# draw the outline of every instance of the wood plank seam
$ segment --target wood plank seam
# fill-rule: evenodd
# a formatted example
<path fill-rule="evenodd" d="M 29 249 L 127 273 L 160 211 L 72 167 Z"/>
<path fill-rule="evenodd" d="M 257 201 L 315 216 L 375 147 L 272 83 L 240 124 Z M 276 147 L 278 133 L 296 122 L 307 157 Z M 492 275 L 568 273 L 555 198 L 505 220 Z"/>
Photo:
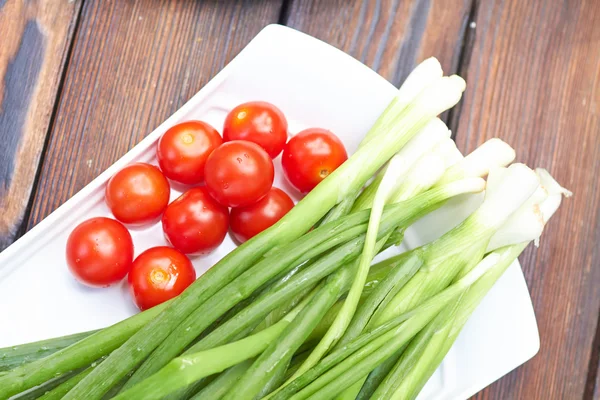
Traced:
<path fill-rule="evenodd" d="M 286 25 L 290 15 L 291 5 L 292 0 L 282 0 L 281 6 L 277 23 L 281 25 Z"/>
<path fill-rule="evenodd" d="M 456 45 L 461 47 L 458 53 L 457 61 L 454 67 L 457 74 L 467 80 L 467 76 L 468 67 L 471 61 L 472 52 L 475 44 L 476 34 L 476 22 L 479 8 L 480 0 L 474 0 L 471 5 L 471 8 L 469 13 L 463 24 L 462 40 Z M 451 131 L 452 139 L 454 139 L 459 128 L 460 115 L 462 108 L 462 101 L 448 111 L 447 116 L 445 120 L 448 126 Z"/>

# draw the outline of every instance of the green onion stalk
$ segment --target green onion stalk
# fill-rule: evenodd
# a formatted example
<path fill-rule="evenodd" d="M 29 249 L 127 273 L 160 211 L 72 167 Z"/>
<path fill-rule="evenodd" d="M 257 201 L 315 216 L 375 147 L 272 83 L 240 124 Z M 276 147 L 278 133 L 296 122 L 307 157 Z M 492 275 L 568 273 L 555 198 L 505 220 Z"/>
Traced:
<path fill-rule="evenodd" d="M 80 371 L 78 370 L 68 373 L 64 374 L 54 379 L 48 381 L 43 384 L 19 394 L 11 399 L 18 400 L 34 400 L 39 398 L 65 382 L 75 376 Z"/>
<path fill-rule="evenodd" d="M 0 376 L 0 398 L 5 399 L 50 380 L 80 368 L 89 366 L 93 362 L 110 353 L 121 345 L 132 335 L 168 307 L 171 301 L 169 301 L 95 333 L 65 348 L 61 349 L 46 357 L 20 366 L 13 369 L 4 375 Z"/>
<path fill-rule="evenodd" d="M 209 384 L 190 399 L 194 400 L 220 400 L 240 379 L 246 371 L 253 363 L 254 359 L 249 359 L 231 367 L 222 373 Z"/>
<path fill-rule="evenodd" d="M 26 364 L 48 356 L 77 342 L 91 335 L 98 331 L 89 331 L 40 341 L 29 343 L 23 345 L 6 347 L 0 349 L 0 371 L 8 371 L 24 364 Z"/>
<path fill-rule="evenodd" d="M 394 367 L 399 359 L 406 349 L 406 345 L 404 345 L 391 356 L 375 368 L 367 377 L 363 384 L 363 379 L 358 381 L 347 390 L 338 396 L 338 398 L 344 398 L 344 396 L 354 393 L 356 393 L 356 387 L 361 388 L 355 398 L 357 400 L 370 400 L 375 391 Z"/>

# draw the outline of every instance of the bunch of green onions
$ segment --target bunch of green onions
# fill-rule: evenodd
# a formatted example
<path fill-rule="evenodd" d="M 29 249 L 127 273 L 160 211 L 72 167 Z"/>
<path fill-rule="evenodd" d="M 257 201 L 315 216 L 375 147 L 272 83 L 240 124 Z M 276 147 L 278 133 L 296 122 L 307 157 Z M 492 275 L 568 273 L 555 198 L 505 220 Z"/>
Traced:
<path fill-rule="evenodd" d="M 547 172 L 512 163 L 516 153 L 499 139 L 492 139 L 463 159 L 450 137 L 448 127 L 436 116 L 458 103 L 466 83 L 458 76 L 444 77 L 437 59 L 427 59 L 415 69 L 361 143 L 357 152 L 302 200 L 275 225 L 231 252 L 177 298 L 102 330 L 0 350 L 0 399 L 16 398 L 71 399 L 305 399 L 413 399 L 444 358 L 474 309 L 501 275 L 531 241 L 537 241 L 547 220 L 556 211 L 563 195 L 570 195 Z M 466 197 L 481 204 L 463 221 L 454 215 L 438 222 L 440 236 L 419 247 L 371 266 L 374 256 L 402 242 L 406 229 L 422 218 L 431 218 Z"/>

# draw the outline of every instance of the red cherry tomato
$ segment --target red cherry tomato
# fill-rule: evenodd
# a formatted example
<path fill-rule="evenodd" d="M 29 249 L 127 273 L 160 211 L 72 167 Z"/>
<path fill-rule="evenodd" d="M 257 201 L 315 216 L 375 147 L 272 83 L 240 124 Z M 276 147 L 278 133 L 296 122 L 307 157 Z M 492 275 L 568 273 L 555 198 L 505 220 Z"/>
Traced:
<path fill-rule="evenodd" d="M 118 282 L 123 279 L 130 269 L 133 258 L 133 243 L 129 231 L 119 222 L 109 218 L 100 217 L 87 220 L 78 225 L 68 237 L 66 249 L 66 256 L 68 267 L 77 280 L 84 284 L 94 287 L 105 287 Z"/>
<path fill-rule="evenodd" d="M 152 165 L 143 163 L 137 163 L 128 166 L 116 173 L 109 181 L 106 187 L 106 202 L 112 213 L 119 221 L 129 224 L 141 224 L 154 221 L 160 216 L 168 204 L 170 193 L 170 187 L 168 181 L 158 168 Z"/>
<path fill-rule="evenodd" d="M 225 141 L 240 140 L 245 140 L 250 141 L 259 145 L 273 158 L 280 154 L 287 140 L 287 121 L 284 115 L 278 108 L 271 104 L 266 102 L 259 102 L 255 101 L 241 104 L 233 109 L 226 117 L 223 130 L 223 137 Z"/>
<path fill-rule="evenodd" d="M 165 211 L 162 220 L 163 230 L 168 241 L 178 250 L 187 254 L 201 254 L 208 253 L 221 244 L 227 232 L 229 217 L 228 209 L 215 201 L 208 193 L 206 187 L 196 187 L 187 191 L 171 203 Z"/>
<path fill-rule="evenodd" d="M 285 176 L 293 186 L 301 192 L 306 193 L 310 191 L 344 162 L 347 160 L 348 156 L 343 144 L 333 133 L 324 129 L 316 128 L 312 128 L 303 131 L 294 136 L 285 146 L 282 160 L 282 164 Z"/>
<path fill-rule="evenodd" d="M 213 127 L 206 123 L 201 121 L 188 121 L 174 126 L 167 130 L 159 140 L 157 147 L 157 156 L 160 167 L 166 177 L 173 180 L 184 184 L 193 185 L 202 183 L 204 179 L 204 168 L 206 160 L 212 151 L 222 144 L 223 141 L 219 134 Z"/>
<path fill-rule="evenodd" d="M 232 232 L 239 242 L 244 242 L 273 225 L 289 211 L 293 208 L 294 204 L 291 198 L 284 192 L 277 188 L 272 188 L 266 196 L 261 199 L 256 203 L 244 207 L 232 208 L 230 216 L 230 224 Z"/>
<path fill-rule="evenodd" d="M 225 143 L 214 151 L 209 157 L 206 164 L 205 173 L 206 187 L 213 198 L 223 205 L 231 207 L 239 207 L 254 203 L 266 195 L 271 188 L 274 178 L 274 169 L 272 161 L 268 155 L 260 146 L 248 141 L 232 141 Z"/>
<path fill-rule="evenodd" d="M 128 276 L 130 292 L 137 306 L 142 310 L 148 309 L 175 297 L 185 290 L 196 278 L 196 273 L 191 262 L 185 255 L 170 247 L 163 246 L 151 248 L 140 254 L 134 261 Z"/>

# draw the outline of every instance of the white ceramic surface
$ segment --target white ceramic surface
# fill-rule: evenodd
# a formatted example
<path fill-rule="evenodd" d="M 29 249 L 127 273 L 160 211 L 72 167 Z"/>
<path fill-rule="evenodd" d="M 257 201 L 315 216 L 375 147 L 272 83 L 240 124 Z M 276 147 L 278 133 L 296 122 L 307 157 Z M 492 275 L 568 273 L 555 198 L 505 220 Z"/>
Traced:
<path fill-rule="evenodd" d="M 131 315 L 136 312 L 124 284 L 105 289 L 88 289 L 77 283 L 68 272 L 64 260 L 64 249 L 67 236 L 74 226 L 89 217 L 110 215 L 103 198 L 104 186 L 110 176 L 127 164 L 138 161 L 155 163 L 155 142 L 165 130 L 176 123 L 190 119 L 203 119 L 220 130 L 227 111 L 243 101 L 262 100 L 272 102 L 282 109 L 288 119 L 291 134 L 312 126 L 328 128 L 340 136 L 350 152 L 354 150 L 367 130 L 394 95 L 396 89 L 382 77 L 349 56 L 320 41 L 286 27 L 272 25 L 265 28 L 238 56 L 185 105 L 117 162 L 0 255 L 0 347 L 18 344 L 107 326 Z M 498 282 L 476 311 L 439 369 L 426 386 L 418 399 L 465 399 L 531 358 L 539 350 L 539 338 L 533 309 L 524 278 L 519 266 L 516 262 Z M 457 210 L 464 214 L 477 205 L 478 197 L 472 197 L 466 202 L 453 202 L 422 220 L 407 234 L 406 245 L 412 247 L 437 236 L 450 227 L 444 217 L 457 214 Z M 160 224 L 132 231 L 137 254 L 149 247 L 165 244 Z M 230 237 L 212 255 L 192 260 L 199 274 L 235 247 Z M 279 160 L 276 160 L 277 177 L 275 185 L 293 193 L 283 180 Z M 181 192 L 173 190 L 172 200 Z"/>

